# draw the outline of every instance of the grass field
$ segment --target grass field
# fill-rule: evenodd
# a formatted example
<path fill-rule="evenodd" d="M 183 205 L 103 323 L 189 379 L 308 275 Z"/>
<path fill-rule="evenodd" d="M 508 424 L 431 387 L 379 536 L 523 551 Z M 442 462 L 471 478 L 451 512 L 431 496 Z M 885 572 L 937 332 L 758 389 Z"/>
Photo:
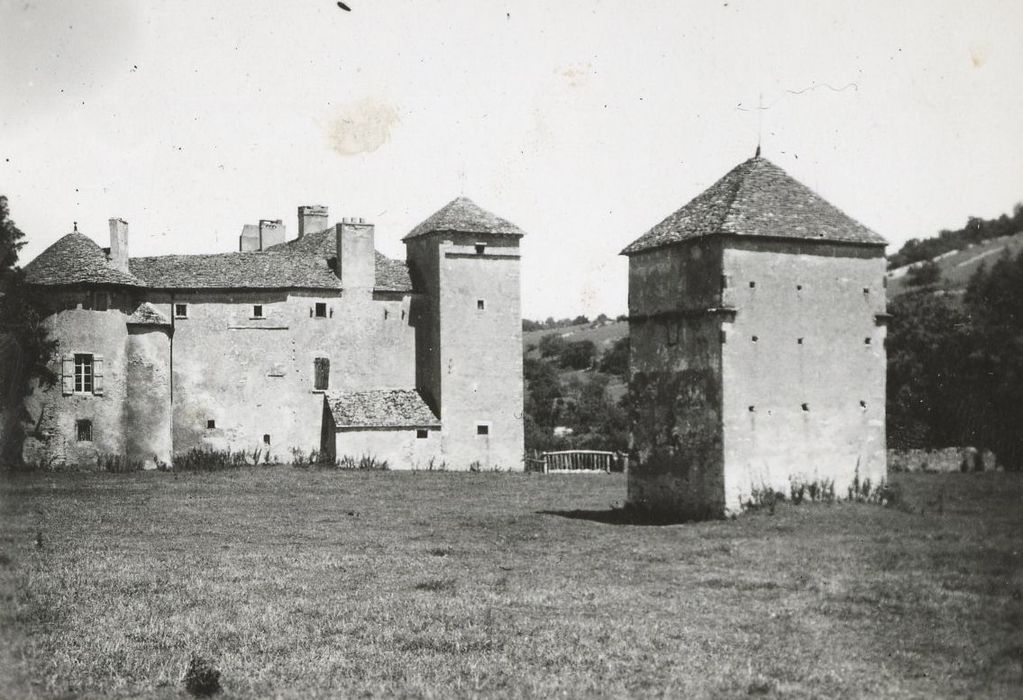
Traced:
<path fill-rule="evenodd" d="M 1020 554 L 1023 525 L 1023 479 L 1014 474 L 895 475 L 912 512 L 859 504 L 780 506 L 774 515 L 756 512 L 731 521 L 657 527 L 609 523 L 609 507 L 624 497 L 622 475 L 581 476 L 310 471 L 280 467 L 207 474 L 4 474 L 0 558 L 1 695 L 6 698 L 41 696 L 183 696 L 182 676 L 194 652 L 217 665 L 226 697 L 426 696 L 917 697 L 954 696 L 1019 697 L 1023 689 L 1023 573 Z"/>

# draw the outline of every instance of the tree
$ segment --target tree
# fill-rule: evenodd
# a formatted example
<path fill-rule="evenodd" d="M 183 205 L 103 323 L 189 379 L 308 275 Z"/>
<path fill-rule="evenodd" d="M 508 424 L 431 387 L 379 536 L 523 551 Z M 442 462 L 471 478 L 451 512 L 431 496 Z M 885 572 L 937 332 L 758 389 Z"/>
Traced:
<path fill-rule="evenodd" d="M 24 436 L 21 420 L 21 408 L 24 398 L 30 393 L 33 379 L 48 387 L 56 381 L 49 364 L 58 345 L 49 336 L 43 321 L 47 313 L 45 298 L 25 283 L 24 272 L 17 266 L 19 252 L 25 243 L 25 235 L 10 218 L 7 198 L 0 195 L 0 410 L 0 462 L 7 465 L 20 463 L 21 444 Z"/>
<path fill-rule="evenodd" d="M 577 369 L 589 369 L 592 365 L 596 355 L 596 349 L 594 343 L 588 340 L 584 340 L 568 343 L 560 355 L 560 366 L 564 368 Z"/>
<path fill-rule="evenodd" d="M 941 270 L 938 264 L 932 261 L 926 261 L 920 265 L 909 269 L 906 274 L 908 286 L 928 286 L 937 284 L 941 278 Z"/>
<path fill-rule="evenodd" d="M 556 357 L 560 357 L 561 353 L 565 350 L 568 344 L 563 337 L 558 334 L 546 334 L 541 337 L 539 343 L 538 348 L 541 356 L 545 358 Z"/>
<path fill-rule="evenodd" d="M 602 355 L 599 366 L 599 370 L 605 373 L 623 376 L 627 375 L 629 370 L 629 360 L 630 344 L 629 335 L 619 339 Z"/>

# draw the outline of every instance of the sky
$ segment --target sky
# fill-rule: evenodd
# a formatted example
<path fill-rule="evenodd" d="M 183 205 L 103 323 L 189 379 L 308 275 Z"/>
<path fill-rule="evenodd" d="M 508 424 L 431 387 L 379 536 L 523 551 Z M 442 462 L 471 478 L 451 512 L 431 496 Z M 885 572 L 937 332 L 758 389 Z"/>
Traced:
<path fill-rule="evenodd" d="M 331 0 L 180 2 L 132 0 L 0 1 L 0 193 L 8 196 L 11 216 L 28 237 L 23 264 L 74 227 L 108 246 L 108 218 L 128 219 L 132 256 L 237 250 L 242 224 L 281 218 L 294 238 L 299 204 L 327 204 L 333 220 L 354 215 L 375 223 L 378 250 L 403 259 L 402 235 L 460 194 L 523 228 L 523 316 L 533 318 L 625 313 L 627 306 L 627 262 L 618 251 L 753 154 L 759 139 L 765 157 L 891 242 L 890 252 L 907 240 L 962 226 L 968 216 L 998 216 L 1023 199 L 1023 3 L 1011 1 L 839 2 L 768 1 L 662 2 L 432 0 L 346 0 L 348 13 Z"/>

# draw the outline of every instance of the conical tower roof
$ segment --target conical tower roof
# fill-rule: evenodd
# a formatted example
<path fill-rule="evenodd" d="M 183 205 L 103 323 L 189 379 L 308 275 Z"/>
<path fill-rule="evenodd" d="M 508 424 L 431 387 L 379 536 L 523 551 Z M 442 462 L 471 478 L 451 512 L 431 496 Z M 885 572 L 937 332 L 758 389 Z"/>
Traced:
<path fill-rule="evenodd" d="M 452 232 L 482 234 L 523 236 L 524 232 L 518 226 L 483 209 L 466 197 L 458 197 L 447 204 L 413 229 L 401 240 L 405 241 L 434 232 Z"/>
<path fill-rule="evenodd" d="M 765 158 L 754 157 L 738 165 L 710 187 L 625 248 L 621 253 L 627 255 L 704 236 L 722 235 L 827 241 L 882 246 L 886 245 L 885 239 L 839 210 Z"/>
<path fill-rule="evenodd" d="M 90 238 L 76 231 L 60 238 L 24 267 L 27 283 L 45 285 L 106 284 L 142 287 L 146 285 L 135 276 L 115 269 L 108 261 L 105 252 Z"/>

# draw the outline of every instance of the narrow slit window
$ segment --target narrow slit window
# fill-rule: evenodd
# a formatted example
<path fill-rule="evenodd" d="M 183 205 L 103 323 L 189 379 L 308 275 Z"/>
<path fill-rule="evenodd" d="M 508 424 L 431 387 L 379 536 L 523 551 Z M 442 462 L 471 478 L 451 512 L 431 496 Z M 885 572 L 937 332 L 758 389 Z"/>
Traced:
<path fill-rule="evenodd" d="M 864 340 L 864 344 L 866 345 L 870 345 L 872 341 L 870 337 L 865 337 Z"/>
<path fill-rule="evenodd" d="M 80 442 L 92 442 L 93 438 L 92 421 L 87 419 L 76 420 L 77 440 Z"/>
<path fill-rule="evenodd" d="M 316 318 L 327 318 L 327 307 L 326 303 L 322 302 L 315 302 L 314 314 Z"/>
<path fill-rule="evenodd" d="M 252 317 L 255 319 L 260 319 L 264 318 L 263 305 L 257 304 L 252 306 Z"/>
<path fill-rule="evenodd" d="M 383 315 L 384 320 L 387 320 L 389 317 L 389 312 L 386 308 L 385 310 L 384 308 Z"/>
<path fill-rule="evenodd" d="M 264 434 L 263 437 L 263 444 L 268 446 L 271 444 L 270 435 L 271 434 Z"/>
<path fill-rule="evenodd" d="M 174 306 L 174 316 L 177 318 L 188 318 L 188 305 L 184 303 L 176 303 Z"/>
<path fill-rule="evenodd" d="M 859 403 L 860 407 L 865 409 L 867 406 L 866 401 L 862 400 Z"/>
<path fill-rule="evenodd" d="M 749 405 L 748 407 L 748 411 L 751 413 L 755 412 L 755 406 L 753 405 Z"/>
<path fill-rule="evenodd" d="M 429 429 L 417 429 L 416 435 L 417 439 L 425 439 L 429 437 Z"/>
<path fill-rule="evenodd" d="M 809 404 L 807 403 L 803 403 L 802 402 L 801 407 L 804 412 L 808 412 L 810 410 L 809 408 Z"/>
<path fill-rule="evenodd" d="M 477 309 L 480 310 L 484 310 L 485 308 L 485 300 L 481 299 L 477 299 Z"/>

